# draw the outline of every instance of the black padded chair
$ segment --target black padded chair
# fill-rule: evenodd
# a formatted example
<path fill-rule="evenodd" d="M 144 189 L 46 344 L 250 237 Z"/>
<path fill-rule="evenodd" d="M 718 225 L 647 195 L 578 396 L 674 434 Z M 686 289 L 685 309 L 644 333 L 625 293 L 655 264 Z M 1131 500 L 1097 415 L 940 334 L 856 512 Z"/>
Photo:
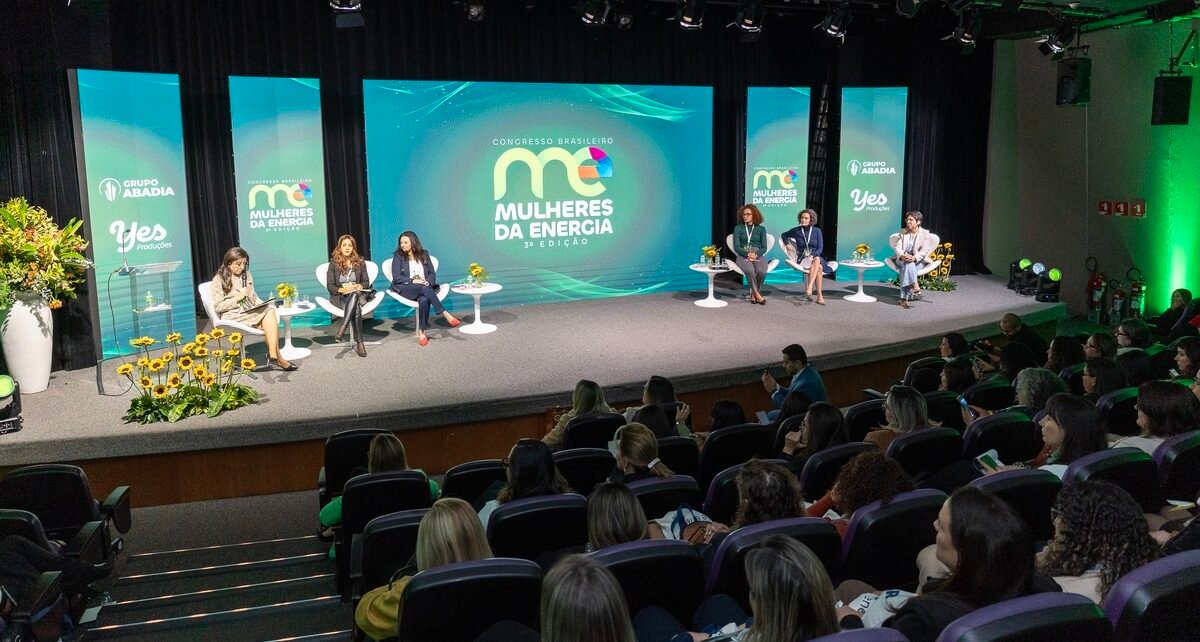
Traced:
<path fill-rule="evenodd" d="M 11 613 L 7 617 L 7 626 L 3 636 L 5 640 L 23 641 L 36 639 L 33 631 L 35 620 L 39 615 L 44 617 L 46 611 L 56 604 L 62 595 L 61 584 L 61 572 L 42 572 L 34 582 L 32 588 L 24 597 L 21 603 L 15 604 Z"/>
<path fill-rule="evenodd" d="M 715 477 L 708 487 L 703 506 L 703 512 L 716 522 L 727 525 L 732 523 L 737 509 L 739 500 L 736 479 L 738 474 L 746 464 L 742 463 L 730 467 L 722 471 Z M 787 463 L 778 459 L 769 461 L 783 465 Z"/>
<path fill-rule="evenodd" d="M 410 565 L 415 569 L 415 556 L 417 535 L 421 521 L 429 509 L 413 509 L 380 516 L 368 522 L 360 536 L 353 541 L 350 577 L 353 585 L 352 602 L 356 604 L 365 592 L 387 584 L 395 572 Z"/>
<path fill-rule="evenodd" d="M 1036 540 L 1047 541 L 1053 537 L 1054 529 L 1051 510 L 1063 485 L 1061 480 L 1051 472 L 1037 469 L 1014 469 L 991 474 L 973 480 L 970 485 L 995 495 L 1009 504 L 1020 517 L 1026 522 Z"/>
<path fill-rule="evenodd" d="M 982 381 L 971 386 L 962 393 L 968 404 L 992 411 L 998 411 L 1013 406 L 1015 402 L 1015 389 L 1003 378 Z"/>
<path fill-rule="evenodd" d="M 1100 605 L 1113 626 L 1116 640 L 1124 642 L 1196 640 L 1200 627 L 1200 611 L 1194 607 L 1200 598 L 1200 550 L 1191 550 L 1162 558 L 1131 571 L 1116 581 Z"/>
<path fill-rule="evenodd" d="M 1145 350 L 1151 361 L 1152 367 L 1156 377 L 1161 378 L 1168 378 L 1171 370 L 1176 368 L 1175 356 L 1177 355 L 1177 351 L 1172 341 L 1172 348 L 1161 344 L 1154 344 Z"/>
<path fill-rule="evenodd" d="M 1174 436 L 1168 439 L 1156 449 L 1153 455 L 1158 468 L 1160 483 L 1166 499 L 1186 501 L 1194 501 L 1200 493 L 1200 429 Z"/>
<path fill-rule="evenodd" d="M 704 579 L 704 564 L 696 546 L 677 540 L 643 540 L 608 547 L 589 554 L 592 558 L 613 573 L 622 588 L 631 619 L 641 610 L 649 606 L 657 606 L 665 609 L 681 621 L 689 621 L 703 598 Z M 664 590 L 664 581 L 670 584 L 669 590 Z"/>
<path fill-rule="evenodd" d="M 27 511 L 0 509 L 0 540 L 11 535 L 19 536 L 48 551 L 53 549 L 37 516 Z M 95 563 L 105 560 L 107 551 L 102 540 L 102 522 L 88 522 L 60 553 L 69 559 L 79 559 Z M 64 594 L 72 617 L 80 615 L 87 606 L 87 594 Z M 20 603 L 17 608 L 29 606 Z M 30 637 L 14 639 L 34 639 Z M 40 608 L 31 612 L 36 613 Z"/>
<path fill-rule="evenodd" d="M 845 412 L 847 439 L 847 443 L 863 441 L 867 433 L 873 428 L 878 427 L 885 424 L 884 407 L 884 399 L 873 399 L 856 404 L 848 408 Z"/>
<path fill-rule="evenodd" d="M 696 478 L 699 466 L 699 448 L 694 438 L 690 436 L 675 436 L 658 439 L 658 455 L 661 461 L 677 475 L 684 475 Z"/>
<path fill-rule="evenodd" d="M 459 498 L 474 504 L 484 491 L 496 482 L 507 483 L 507 470 L 502 460 L 498 459 L 488 459 L 468 462 L 457 465 L 446 472 L 441 487 L 441 496 Z"/>
<path fill-rule="evenodd" d="M 898 630 L 889 628 L 867 628 L 865 629 L 849 629 L 832 634 L 811 639 L 810 642 L 909 642 L 908 638 Z"/>
<path fill-rule="evenodd" d="M 384 429 L 355 429 L 335 433 L 326 440 L 324 455 L 324 465 L 319 472 L 317 483 L 319 498 L 319 510 L 335 497 L 340 496 L 346 483 L 357 468 L 366 469 L 370 441 L 377 435 L 390 432 Z"/>
<path fill-rule="evenodd" d="M 1009 410 L 978 418 L 969 425 L 963 436 L 963 453 L 967 458 L 972 458 L 991 449 L 995 449 L 1001 462 L 1008 464 L 1029 460 L 1037 456 L 1044 446 L 1039 427 L 1023 411 Z"/>
<path fill-rule="evenodd" d="M 820 499 L 833 485 L 842 466 L 855 456 L 863 452 L 870 452 L 879 450 L 876 445 L 868 442 L 855 442 L 828 448 L 814 454 L 807 459 L 801 473 L 800 478 L 804 499 L 811 502 Z"/>
<path fill-rule="evenodd" d="M 1146 513 L 1157 513 L 1166 505 L 1158 481 L 1158 470 L 1152 457 L 1138 448 L 1121 447 L 1090 454 L 1073 461 L 1068 467 L 1063 477 L 1063 482 L 1068 485 L 1075 482 L 1090 480 L 1101 480 L 1111 482 L 1128 492 L 1138 503 Z"/>
<path fill-rule="evenodd" d="M 375 518 L 395 512 L 430 507 L 432 503 L 427 477 L 423 472 L 412 470 L 376 473 L 357 476 L 346 483 L 342 498 L 342 522 L 334 527 L 335 577 L 338 590 L 344 599 L 349 599 L 351 590 L 350 569 L 355 538 L 359 537 L 368 523 Z"/>
<path fill-rule="evenodd" d="M 1109 642 L 1113 639 L 1112 627 L 1097 604 L 1084 596 L 1070 593 L 1041 593 L 999 602 L 978 609 L 951 622 L 937 638 L 937 642 Z"/>
<path fill-rule="evenodd" d="M 592 448 L 607 449 L 608 443 L 613 440 L 617 429 L 626 424 L 624 415 L 617 413 L 597 413 L 578 416 L 570 420 L 566 426 L 561 448 L 565 450 L 569 449 Z"/>
<path fill-rule="evenodd" d="M 616 466 L 615 456 L 606 449 L 598 448 L 577 448 L 568 450 L 561 450 L 552 454 L 556 467 L 567 481 L 573 491 L 586 496 L 599 484 L 607 481 Z"/>
<path fill-rule="evenodd" d="M 772 450 L 769 456 L 774 457 L 782 457 L 786 436 L 789 432 L 802 431 L 806 415 L 805 413 L 787 418 L 776 429 Z"/>
<path fill-rule="evenodd" d="M 928 416 L 931 422 L 937 422 L 941 427 L 952 428 L 961 433 L 966 428 L 962 416 L 961 407 L 958 401 L 958 393 L 951 391 L 935 391 L 924 394 L 927 406 Z"/>
<path fill-rule="evenodd" d="M 749 612 L 749 589 L 745 575 L 745 556 L 753 548 L 759 545 L 770 536 L 777 535 L 788 536 L 807 546 L 821 561 L 832 580 L 838 573 L 841 539 L 832 523 L 820 518 L 801 517 L 768 521 L 740 528 L 728 534 L 718 546 L 705 586 L 705 595 L 721 593 L 736 599 Z"/>
<path fill-rule="evenodd" d="M 922 370 L 932 370 L 939 376 L 947 360 L 939 356 L 931 356 L 919 358 L 908 365 L 902 378 L 895 384 L 900 385 L 911 386 L 916 377 L 918 372 Z M 886 392 L 882 392 L 874 389 L 867 389 L 863 391 L 868 399 L 882 399 L 886 398 Z"/>
<path fill-rule="evenodd" d="M 695 480 L 687 476 L 676 475 L 668 477 L 652 477 L 627 483 L 627 487 L 631 490 L 640 503 L 647 518 L 652 519 L 658 518 L 684 505 L 693 508 L 699 507 L 703 500 L 703 496 Z"/>
<path fill-rule="evenodd" d="M 913 480 L 920 480 L 943 469 L 947 465 L 962 458 L 963 441 L 959 432 L 951 428 L 922 428 L 898 437 L 890 444 L 886 454 L 888 458 L 895 460 Z"/>
<path fill-rule="evenodd" d="M 498 558 L 452 564 L 424 571 L 413 576 L 403 593 L 398 638 L 399 642 L 471 642 L 497 622 L 509 620 L 537 629 L 540 608 L 541 572 L 537 565 L 527 560 Z"/>
<path fill-rule="evenodd" d="M 1085 362 L 1071 366 L 1068 366 L 1062 369 L 1059 374 L 1060 378 L 1066 383 L 1068 392 L 1072 394 L 1079 395 L 1085 394 L 1083 386 L 1083 373 L 1086 366 Z"/>
<path fill-rule="evenodd" d="M 947 497 L 943 492 L 927 489 L 921 489 L 896 495 L 885 507 L 876 501 L 855 511 L 842 540 L 840 579 L 857 579 L 877 587 L 909 588 L 915 586 L 918 573 L 916 562 L 917 554 L 935 540 L 934 523 Z"/>
<path fill-rule="evenodd" d="M 1136 408 L 1138 392 L 1136 386 L 1113 391 L 1102 395 L 1096 402 L 1106 431 L 1113 434 L 1124 436 L 1130 436 L 1139 434 L 1141 429 L 1137 424 L 1137 412 Z"/>
<path fill-rule="evenodd" d="M 76 466 L 63 464 L 39 464 L 11 470 L 0 482 L 0 508 L 26 511 L 37 516 L 48 538 L 71 542 L 80 539 L 80 550 L 97 557 L 85 561 L 100 563 L 123 548 L 123 539 L 111 535 L 112 528 L 123 534 L 131 528 L 130 490 L 128 486 L 117 486 L 101 504 L 94 498 L 86 475 L 82 469 Z M 101 547 L 82 545 L 92 539 L 91 529 L 98 529 Z"/>
<path fill-rule="evenodd" d="M 513 557 L 535 561 L 541 554 L 587 543 L 587 501 L 582 495 L 567 493 L 514 500 L 498 506 L 491 514 L 487 528 L 487 535 L 494 554 L 501 557 Z"/>
<path fill-rule="evenodd" d="M 775 436 L 768 426 L 757 424 L 743 424 L 719 429 L 710 434 L 700 454 L 699 467 L 697 481 L 701 488 L 706 488 L 718 473 L 734 465 L 744 463 L 755 457 L 769 457 Z"/>

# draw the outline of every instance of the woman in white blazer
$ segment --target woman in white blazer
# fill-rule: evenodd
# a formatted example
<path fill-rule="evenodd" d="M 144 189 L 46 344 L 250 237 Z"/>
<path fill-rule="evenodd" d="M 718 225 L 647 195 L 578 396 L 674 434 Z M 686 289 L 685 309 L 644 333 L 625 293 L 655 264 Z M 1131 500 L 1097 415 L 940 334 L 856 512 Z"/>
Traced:
<path fill-rule="evenodd" d="M 916 210 L 905 213 L 904 226 L 899 233 L 893 246 L 896 264 L 899 270 L 901 292 L 900 307 L 909 308 L 909 300 L 921 295 L 918 283 L 918 273 L 927 262 L 929 255 L 937 248 L 933 235 L 921 227 L 922 213 Z"/>

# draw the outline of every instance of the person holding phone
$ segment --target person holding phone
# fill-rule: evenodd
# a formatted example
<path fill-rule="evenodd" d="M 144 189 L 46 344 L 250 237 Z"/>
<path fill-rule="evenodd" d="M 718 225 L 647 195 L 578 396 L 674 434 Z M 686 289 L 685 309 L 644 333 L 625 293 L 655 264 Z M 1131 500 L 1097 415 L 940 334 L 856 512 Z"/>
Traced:
<path fill-rule="evenodd" d="M 220 320 L 234 321 L 263 330 L 268 354 L 268 362 L 279 370 L 288 371 L 298 370 L 298 366 L 283 358 L 279 353 L 278 342 L 279 337 L 278 318 L 273 307 L 263 305 L 254 288 L 254 281 L 248 267 L 250 259 L 247 252 L 238 246 L 226 251 L 221 264 L 211 283 L 213 307 Z"/>
<path fill-rule="evenodd" d="M 430 307 L 436 313 L 442 315 L 452 328 L 459 326 L 461 322 L 444 308 L 437 294 L 437 276 L 428 251 L 423 248 L 417 235 L 411 231 L 405 231 L 400 235 L 392 264 L 392 282 L 391 289 L 403 297 L 418 302 L 418 341 L 421 346 L 429 345 L 425 330 L 428 326 Z"/>
<path fill-rule="evenodd" d="M 765 280 L 768 264 L 761 258 L 766 249 L 766 233 L 763 216 L 759 208 L 752 204 L 746 204 L 739 209 L 740 223 L 735 226 L 733 233 L 733 246 L 736 256 L 735 262 L 747 279 L 751 291 L 750 296 L 751 303 L 765 305 L 766 302 L 760 291 Z"/>
<path fill-rule="evenodd" d="M 804 392 L 811 402 L 828 401 L 828 396 L 820 373 L 809 364 L 806 350 L 799 344 L 791 344 L 782 349 L 783 358 L 782 364 L 786 374 L 792 377 L 788 388 L 783 388 L 767 370 L 762 371 L 761 380 L 765 390 L 770 394 L 775 409 L 768 413 L 768 419 L 773 421 L 788 394 L 798 391 Z"/>

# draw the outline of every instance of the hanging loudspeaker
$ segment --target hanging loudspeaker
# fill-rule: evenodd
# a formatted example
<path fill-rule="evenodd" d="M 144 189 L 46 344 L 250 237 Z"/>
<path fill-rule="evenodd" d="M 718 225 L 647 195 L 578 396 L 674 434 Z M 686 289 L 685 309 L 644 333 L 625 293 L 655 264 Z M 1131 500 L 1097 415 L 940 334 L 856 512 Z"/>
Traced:
<path fill-rule="evenodd" d="M 1159 76 L 1155 81 L 1152 115 L 1152 125 L 1187 125 L 1189 121 L 1190 105 L 1192 89 L 1192 76 Z"/>
<path fill-rule="evenodd" d="M 1058 61 L 1056 105 L 1087 105 L 1090 99 L 1090 87 L 1092 63 L 1091 58 L 1071 58 Z"/>

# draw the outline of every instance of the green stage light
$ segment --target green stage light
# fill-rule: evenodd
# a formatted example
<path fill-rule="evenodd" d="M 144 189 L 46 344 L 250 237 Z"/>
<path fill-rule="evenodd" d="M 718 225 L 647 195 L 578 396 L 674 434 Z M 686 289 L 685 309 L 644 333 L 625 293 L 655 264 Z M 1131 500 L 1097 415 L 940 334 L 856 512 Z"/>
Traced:
<path fill-rule="evenodd" d="M 1060 268 L 1051 268 L 1051 269 L 1040 272 L 1036 280 L 1035 300 L 1042 302 L 1058 302 L 1060 299 L 1060 294 L 1062 274 Z"/>
<path fill-rule="evenodd" d="M 1020 269 L 1024 270 L 1027 269 L 1033 265 L 1033 262 L 1029 259 L 1022 258 L 1024 259 L 1020 259 L 1019 264 Z"/>
<path fill-rule="evenodd" d="M 1057 282 L 1061 281 L 1062 277 L 1062 271 L 1058 268 L 1053 268 L 1049 270 L 1048 277 L 1052 281 Z"/>
<path fill-rule="evenodd" d="M 8 375 L 0 375 L 0 402 L 11 399 L 8 404 L 0 408 L 0 435 L 21 430 L 22 426 L 19 384 Z"/>

